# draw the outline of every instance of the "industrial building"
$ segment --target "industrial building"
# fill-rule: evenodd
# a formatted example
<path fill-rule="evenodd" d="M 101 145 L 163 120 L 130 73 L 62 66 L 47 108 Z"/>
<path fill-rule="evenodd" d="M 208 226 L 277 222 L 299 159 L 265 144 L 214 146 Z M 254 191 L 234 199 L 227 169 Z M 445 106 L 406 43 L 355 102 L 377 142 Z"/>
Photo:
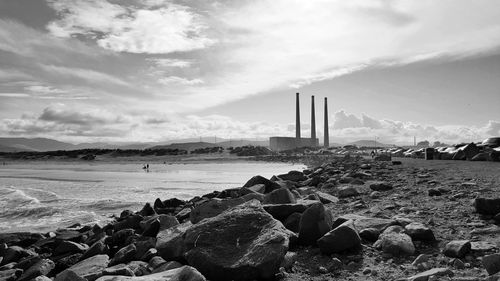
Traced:
<path fill-rule="evenodd" d="M 303 147 L 319 147 L 319 141 L 316 137 L 315 107 L 314 96 L 311 96 L 311 138 L 301 138 L 300 119 L 300 108 L 299 93 L 296 93 L 296 137 L 270 137 L 270 149 L 274 151 L 280 151 L 293 149 Z M 328 119 L 327 99 L 326 97 L 324 106 L 325 110 L 324 125 L 325 126 L 324 133 L 324 144 L 327 148 L 329 144 Z"/>

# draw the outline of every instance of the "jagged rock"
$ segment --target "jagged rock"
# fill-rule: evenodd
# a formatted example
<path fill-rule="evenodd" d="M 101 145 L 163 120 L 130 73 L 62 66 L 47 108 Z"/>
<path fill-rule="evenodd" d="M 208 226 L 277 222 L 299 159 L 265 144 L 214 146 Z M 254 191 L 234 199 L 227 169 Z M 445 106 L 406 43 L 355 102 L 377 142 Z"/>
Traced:
<path fill-rule="evenodd" d="M 80 261 L 81 259 L 82 254 L 78 253 L 77 253 L 67 256 L 69 255 L 64 255 L 60 258 L 55 258 L 54 256 L 54 261 L 56 265 L 54 272 L 60 272 L 74 265 Z"/>
<path fill-rule="evenodd" d="M 469 240 L 455 240 L 446 244 L 443 250 L 443 254 L 449 257 L 458 258 L 463 258 L 471 249 L 471 244 Z"/>
<path fill-rule="evenodd" d="M 82 253 L 88 250 L 89 249 L 88 245 L 84 244 L 77 243 L 70 241 L 62 241 L 59 245 L 59 246 L 55 248 L 54 253 L 54 255 L 59 255 L 71 253 L 71 254 L 78 253 Z"/>
<path fill-rule="evenodd" d="M 410 236 L 404 233 L 404 229 L 399 226 L 390 226 L 381 234 L 378 240 L 374 243 L 374 247 L 382 250 L 383 252 L 391 254 L 395 256 L 406 255 L 411 255 L 415 253 L 415 248 Z"/>
<path fill-rule="evenodd" d="M 298 233 L 299 231 L 300 225 L 300 221 L 302 214 L 300 213 L 293 213 L 286 219 L 284 223 L 283 223 L 286 228 L 294 232 L 294 233 Z"/>
<path fill-rule="evenodd" d="M 288 248 L 289 240 L 294 234 L 286 229 L 282 224 L 270 215 L 259 205 L 252 201 L 226 211 L 215 217 L 204 220 L 188 229 L 185 234 L 184 241 L 187 251 L 185 256 L 188 263 L 196 268 L 211 280 L 238 280 L 271 279 L 276 274 Z"/>
<path fill-rule="evenodd" d="M 156 243 L 156 238 L 144 236 L 142 236 L 137 239 L 135 243 L 136 249 L 135 259 L 140 259 L 145 255 L 148 250 L 155 247 Z"/>
<path fill-rule="evenodd" d="M 342 198 L 355 196 L 359 195 L 359 193 L 357 189 L 353 186 L 347 185 L 345 186 L 341 186 L 337 187 L 337 193 L 339 198 Z"/>
<path fill-rule="evenodd" d="M 109 250 L 109 247 L 104 243 L 104 239 L 101 239 L 93 244 L 88 250 L 84 252 L 81 258 L 82 260 L 96 255 L 107 254 L 108 254 Z"/>
<path fill-rule="evenodd" d="M 485 152 L 481 152 L 483 153 L 479 153 L 474 156 L 469 160 L 473 161 L 488 161 L 492 158 L 490 158 L 490 154 Z"/>
<path fill-rule="evenodd" d="M 302 214 L 299 226 L 299 243 L 306 245 L 316 245 L 317 240 L 330 231 L 333 223 L 333 219 L 330 211 L 326 209 L 322 203 L 316 202 L 307 209 Z"/>
<path fill-rule="evenodd" d="M 70 271 L 73 272 L 78 276 L 86 279 L 90 281 L 93 281 L 102 276 L 104 269 L 108 267 L 109 261 L 109 257 L 106 255 L 97 255 L 92 257 L 91 257 L 80 262 L 74 265 L 57 275 L 55 281 L 70 280 L 72 279 L 67 279 L 68 274 L 64 272 Z M 61 278 L 59 277 L 61 274 Z"/>
<path fill-rule="evenodd" d="M 446 268 L 435 268 L 431 269 L 408 278 L 408 281 L 425 281 L 429 280 L 430 277 L 435 276 L 437 277 L 442 276 L 453 276 L 453 272 L 450 269 Z"/>
<path fill-rule="evenodd" d="M 355 214 L 347 214 L 343 215 L 338 217 L 340 218 L 337 219 L 342 219 L 343 221 L 352 220 L 354 221 L 354 225 L 356 229 L 376 228 L 380 231 L 395 223 L 395 221 L 390 219 L 379 218 L 363 216 Z"/>
<path fill-rule="evenodd" d="M 374 242 L 378 240 L 380 233 L 380 232 L 378 229 L 374 228 L 364 228 L 366 229 L 362 229 L 359 233 L 359 236 L 363 239 L 370 242 Z"/>
<path fill-rule="evenodd" d="M 140 229 L 140 223 L 143 219 L 144 218 L 140 215 L 129 215 L 124 219 L 114 224 L 113 227 L 115 232 L 125 229 Z"/>
<path fill-rule="evenodd" d="M 141 210 L 141 211 L 138 212 L 138 214 L 144 217 L 151 216 L 157 213 L 155 211 L 153 208 L 150 204 L 151 203 L 146 203 Z"/>
<path fill-rule="evenodd" d="M 188 222 L 160 231 L 157 236 L 156 248 L 160 256 L 166 260 L 175 260 L 182 261 L 185 250 L 182 237 L 185 232 L 188 228 L 192 226 L 191 222 Z"/>
<path fill-rule="evenodd" d="M 150 268 L 148 263 L 147 262 L 139 261 L 132 261 L 128 263 L 127 266 L 128 267 L 134 272 L 135 276 L 139 276 L 148 275 L 151 273 L 151 268 Z"/>
<path fill-rule="evenodd" d="M 167 281 L 204 281 L 206 280 L 203 275 L 194 268 L 189 266 L 184 266 L 179 268 L 139 277 L 117 276 L 104 276 L 96 280 L 98 281 L 160 281 L 158 280 Z"/>
<path fill-rule="evenodd" d="M 247 187 L 243 187 L 240 189 L 245 189 L 254 192 L 264 194 L 266 190 L 266 188 L 265 184 L 258 184 L 251 186 Z"/>
<path fill-rule="evenodd" d="M 149 261 L 149 263 L 148 263 L 151 268 L 155 269 L 161 265 L 168 262 L 166 260 L 159 256 L 154 256 L 156 257 L 152 257 Z"/>
<path fill-rule="evenodd" d="M 146 251 L 143 256 L 140 257 L 139 260 L 144 261 L 148 261 L 152 258 L 156 256 L 157 256 L 158 253 L 156 249 L 155 248 L 151 248 Z"/>
<path fill-rule="evenodd" d="M 130 245 L 124 247 L 119 250 L 118 251 L 110 262 L 109 265 L 115 265 L 120 263 L 124 263 L 132 260 L 136 254 L 137 250 L 136 246 L 134 244 L 130 244 Z"/>
<path fill-rule="evenodd" d="M 291 214 L 296 213 L 302 213 L 313 204 L 318 203 L 317 201 L 307 200 L 300 200 L 295 204 L 269 204 L 263 205 L 264 210 L 273 216 L 277 220 L 283 221 L 288 218 Z"/>
<path fill-rule="evenodd" d="M 50 273 L 55 267 L 55 265 L 53 261 L 49 259 L 43 259 L 38 262 L 29 268 L 23 273 L 19 279 L 16 280 L 21 281 L 30 280 L 38 276 L 42 275 L 46 275 Z"/>
<path fill-rule="evenodd" d="M 393 188 L 392 184 L 385 182 L 375 182 L 369 185 L 370 189 L 372 189 L 374 191 L 387 191 L 393 189 Z"/>
<path fill-rule="evenodd" d="M 208 200 L 208 201 L 198 205 L 191 211 L 190 216 L 190 221 L 194 224 L 199 222 L 203 219 L 213 217 L 219 214 L 228 209 L 244 203 L 256 198 L 254 197 L 259 195 L 255 194 L 248 194 L 239 198 L 227 199 L 223 199 L 215 198 Z"/>
<path fill-rule="evenodd" d="M 247 181 L 243 187 L 250 187 L 254 186 L 258 184 L 264 184 L 265 188 L 265 193 L 268 193 L 276 189 L 278 189 L 282 187 L 277 183 L 269 180 L 259 175 L 258 175 L 253 177 L 248 181 Z"/>
<path fill-rule="evenodd" d="M 282 188 L 274 190 L 273 191 L 265 195 L 264 203 L 267 204 L 292 204 L 296 203 L 296 200 L 294 196 L 290 191 L 288 188 Z"/>
<path fill-rule="evenodd" d="M 0 244 L 5 244 L 9 246 L 14 246 L 27 247 L 40 240 L 45 238 L 45 236 L 39 233 L 21 232 L 17 232 L 13 233 L 0 233 Z"/>
<path fill-rule="evenodd" d="M 352 220 L 349 220 L 332 230 L 327 233 L 317 241 L 317 243 L 322 253 L 327 255 L 344 251 L 349 250 L 359 250 L 361 247 L 361 239 L 356 229 L 355 228 Z"/>
<path fill-rule="evenodd" d="M 476 198 L 474 202 L 474 206 L 476 210 L 477 213 L 487 215 L 495 215 L 499 213 L 500 213 L 500 198 Z"/>
<path fill-rule="evenodd" d="M 13 281 L 17 279 L 23 272 L 23 270 L 19 269 L 7 269 L 9 270 L 0 271 L 0 280 L 4 281 Z"/>
<path fill-rule="evenodd" d="M 405 230 L 408 235 L 415 241 L 434 241 L 436 240 L 432 230 L 421 223 L 415 222 L 413 222 L 405 226 Z"/>
<path fill-rule="evenodd" d="M 428 188 L 428 195 L 432 197 L 433 196 L 441 196 L 442 194 L 443 193 L 439 190 L 434 188 L 430 188 L 429 190 Z"/>
<path fill-rule="evenodd" d="M 492 255 L 487 255 L 482 258 L 482 262 L 484 267 L 490 276 L 497 273 L 500 272 L 500 254 L 490 254 Z"/>
<path fill-rule="evenodd" d="M 123 229 L 119 231 L 113 233 L 112 237 L 111 238 L 112 244 L 118 246 L 122 246 L 127 244 L 127 242 L 130 242 L 130 238 L 135 236 L 135 230 L 130 228 L 126 228 L 128 229 Z"/>
<path fill-rule="evenodd" d="M 158 218 L 155 218 L 151 221 L 147 223 L 149 224 L 146 225 L 144 230 L 141 235 L 143 236 L 150 237 L 156 237 L 156 236 L 160 230 L 161 224 Z"/>
<path fill-rule="evenodd" d="M 277 175 L 279 176 L 277 177 L 283 180 L 287 180 L 297 182 L 307 180 L 307 178 L 304 174 L 303 172 L 297 171 L 292 171 L 294 170 L 290 171 L 286 174 Z"/>
<path fill-rule="evenodd" d="M 35 253 L 18 246 L 13 246 L 9 247 L 4 251 L 2 264 L 5 264 L 16 261 L 16 262 L 20 260 L 21 258 L 29 256 L 33 256 L 37 254 Z"/>

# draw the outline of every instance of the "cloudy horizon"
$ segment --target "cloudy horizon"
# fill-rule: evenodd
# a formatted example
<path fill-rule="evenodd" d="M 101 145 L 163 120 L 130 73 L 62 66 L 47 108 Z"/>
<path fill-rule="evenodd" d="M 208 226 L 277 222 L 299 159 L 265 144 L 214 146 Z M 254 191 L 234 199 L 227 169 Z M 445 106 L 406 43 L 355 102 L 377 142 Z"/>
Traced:
<path fill-rule="evenodd" d="M 376 0 L 336 1 L 316 0 L 312 1 L 262 0 L 257 1 L 113 0 L 80 1 L 76 0 L 0 0 L 0 137 L 45 137 L 74 143 L 91 142 L 148 142 L 203 137 L 263 139 L 272 136 L 294 136 L 295 92 L 301 93 L 302 135 L 309 135 L 310 95 L 316 96 L 317 135 L 323 136 L 322 97 L 329 97 L 330 141 L 343 143 L 366 138 L 393 144 L 411 144 L 414 139 L 453 143 L 479 141 L 490 136 L 500 136 L 500 24 L 500 4 L 494 0 L 464 1 L 388 1 Z"/>

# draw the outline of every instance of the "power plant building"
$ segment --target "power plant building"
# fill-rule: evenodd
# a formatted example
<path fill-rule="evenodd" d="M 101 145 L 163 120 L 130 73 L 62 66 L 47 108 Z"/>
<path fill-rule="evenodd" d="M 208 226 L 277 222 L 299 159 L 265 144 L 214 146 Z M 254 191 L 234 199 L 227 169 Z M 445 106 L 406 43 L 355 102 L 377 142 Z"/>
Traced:
<path fill-rule="evenodd" d="M 270 149 L 274 151 L 281 151 L 304 147 L 319 147 L 319 141 L 316 137 L 315 108 L 314 96 L 311 97 L 311 138 L 301 138 L 300 121 L 300 114 L 299 93 L 296 93 L 296 137 L 270 137 Z M 327 114 L 327 110 L 326 99 L 325 97 L 325 114 Z M 328 133 L 327 131 L 325 139 L 327 140 Z M 327 123 L 327 116 L 324 117 Z M 327 125 L 324 126 L 327 128 Z M 327 143 L 328 146 L 328 140 Z"/>

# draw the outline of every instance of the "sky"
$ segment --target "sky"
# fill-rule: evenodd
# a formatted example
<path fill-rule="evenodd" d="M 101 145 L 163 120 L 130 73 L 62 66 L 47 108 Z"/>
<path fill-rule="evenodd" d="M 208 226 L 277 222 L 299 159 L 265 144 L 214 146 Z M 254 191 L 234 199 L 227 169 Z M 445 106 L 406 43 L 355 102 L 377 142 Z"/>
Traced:
<path fill-rule="evenodd" d="M 311 94 L 316 98 L 317 136 L 323 136 L 323 98 L 328 97 L 330 141 L 342 143 L 365 139 L 397 144 L 410 144 L 414 139 L 455 143 L 481 140 L 490 136 L 500 136 L 500 2 L 493 0 L 349 0 L 243 0 L 239 1 L 219 0 L 194 1 L 179 0 L 0 0 L 0 137 L 46 137 L 69 142 L 148 142 L 203 137 L 266 139 L 271 136 L 295 136 L 295 92 L 301 93 L 301 124 L 303 137 L 310 133 Z"/>

